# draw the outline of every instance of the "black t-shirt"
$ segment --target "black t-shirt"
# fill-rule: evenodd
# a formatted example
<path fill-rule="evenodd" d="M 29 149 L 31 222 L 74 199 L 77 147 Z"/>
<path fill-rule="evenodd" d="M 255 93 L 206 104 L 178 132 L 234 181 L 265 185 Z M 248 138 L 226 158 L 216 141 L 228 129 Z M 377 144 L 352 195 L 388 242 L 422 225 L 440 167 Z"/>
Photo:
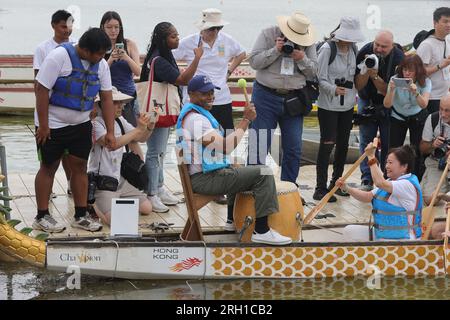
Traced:
<path fill-rule="evenodd" d="M 167 82 L 175 85 L 175 80 L 179 77 L 180 73 L 178 66 L 174 58 L 170 59 L 170 61 L 163 57 L 159 56 L 160 52 L 156 50 L 149 59 L 145 61 L 142 68 L 141 77 L 140 81 L 148 81 L 149 77 L 150 65 L 154 57 L 158 56 L 155 62 L 154 69 L 155 67 L 154 76 L 154 81 L 159 82 Z"/>
<path fill-rule="evenodd" d="M 404 54 L 402 50 L 395 45 L 394 44 L 394 48 L 388 56 L 382 59 L 379 59 L 379 65 L 378 74 L 387 84 L 390 79 L 396 72 L 396 68 L 404 58 Z M 376 104 L 383 104 L 384 97 L 382 94 L 378 94 L 377 90 L 370 77 L 367 84 L 363 89 L 358 92 L 359 98 L 366 100 L 370 100 Z M 369 55 L 373 53 L 373 42 L 370 42 L 361 48 L 357 56 L 356 60 L 356 64 L 358 65 L 364 60 L 366 55 Z M 360 70 L 357 66 L 356 70 L 356 75 L 360 74 Z M 389 71 L 388 68 L 390 59 L 392 59 L 391 67 Z"/>

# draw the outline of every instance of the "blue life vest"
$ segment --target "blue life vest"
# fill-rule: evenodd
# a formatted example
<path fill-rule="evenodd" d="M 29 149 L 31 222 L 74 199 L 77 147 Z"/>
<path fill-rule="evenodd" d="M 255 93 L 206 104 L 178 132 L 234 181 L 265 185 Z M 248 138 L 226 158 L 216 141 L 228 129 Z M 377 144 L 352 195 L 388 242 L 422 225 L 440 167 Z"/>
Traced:
<path fill-rule="evenodd" d="M 177 147 L 182 148 L 184 160 L 186 164 L 192 164 L 191 151 L 187 143 L 184 139 L 182 124 L 184 118 L 190 111 L 195 111 L 204 116 L 209 120 L 213 128 L 219 131 L 222 136 L 224 136 L 224 132 L 217 121 L 209 111 L 201 107 L 191 103 L 186 103 L 183 107 L 179 114 L 176 126 L 176 133 L 177 137 L 176 141 Z M 217 152 L 201 145 L 201 150 L 198 151 L 202 159 L 202 171 L 205 173 L 231 166 L 227 156 L 221 153 L 217 154 Z"/>
<path fill-rule="evenodd" d="M 98 72 L 99 68 L 99 63 L 92 65 L 86 70 L 82 64 L 81 60 L 77 54 L 74 46 L 69 43 L 64 43 L 59 45 L 67 50 L 70 58 L 72 66 L 72 73 L 68 76 L 58 77 L 52 89 L 52 94 L 49 102 L 53 105 L 79 111 L 88 111 L 93 110 L 94 100 L 100 90 L 100 84 Z"/>
<path fill-rule="evenodd" d="M 409 178 L 404 178 L 413 184 L 416 190 L 418 200 L 414 211 L 407 211 L 405 208 L 386 202 L 391 195 L 386 190 L 378 189 L 372 200 L 374 223 L 375 237 L 378 239 L 410 239 L 410 231 L 413 231 L 417 239 L 419 239 L 421 235 L 421 215 L 423 206 L 422 197 L 422 192 L 417 177 L 412 174 Z M 409 222 L 409 217 L 413 217 L 411 225 Z"/>

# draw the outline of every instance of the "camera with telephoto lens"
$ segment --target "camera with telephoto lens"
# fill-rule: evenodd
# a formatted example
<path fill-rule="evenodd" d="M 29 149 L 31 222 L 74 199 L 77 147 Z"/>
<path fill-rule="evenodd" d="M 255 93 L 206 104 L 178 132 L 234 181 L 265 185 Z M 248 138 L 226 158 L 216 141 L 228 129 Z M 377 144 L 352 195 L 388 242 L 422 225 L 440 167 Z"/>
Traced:
<path fill-rule="evenodd" d="M 294 50 L 295 49 L 299 47 L 291 41 L 289 40 L 285 37 L 284 40 L 285 42 L 282 47 L 282 52 L 286 53 L 287 54 L 291 54 Z"/>
<path fill-rule="evenodd" d="M 364 62 L 367 68 L 373 68 L 377 69 L 379 59 L 378 58 L 376 54 L 370 54 L 369 57 L 368 55 L 364 61 Z"/>

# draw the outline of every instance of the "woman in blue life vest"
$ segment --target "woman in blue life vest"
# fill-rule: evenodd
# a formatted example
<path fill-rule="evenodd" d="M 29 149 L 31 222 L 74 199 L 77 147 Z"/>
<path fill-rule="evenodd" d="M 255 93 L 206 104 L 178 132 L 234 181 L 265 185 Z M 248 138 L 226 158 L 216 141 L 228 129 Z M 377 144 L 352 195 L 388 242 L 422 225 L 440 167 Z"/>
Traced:
<path fill-rule="evenodd" d="M 349 188 L 340 177 L 336 184 L 342 189 L 358 200 L 364 202 L 371 202 L 373 207 L 372 212 L 372 224 L 369 231 L 366 226 L 348 226 L 344 228 L 344 237 L 350 240 L 365 241 L 370 240 L 373 234 L 373 240 L 411 240 L 420 239 L 421 233 L 420 225 L 421 221 L 421 213 L 423 205 L 422 198 L 422 192 L 417 177 L 411 173 L 414 169 L 415 157 L 414 149 L 410 145 L 406 145 L 389 150 L 385 167 L 388 179 L 386 180 L 375 156 L 375 150 L 370 143 L 366 148 L 368 155 L 368 162 L 373 180 L 376 187 L 371 191 L 363 191 L 356 188 Z"/>
<path fill-rule="evenodd" d="M 135 127 L 137 126 L 136 114 L 138 110 L 137 105 L 135 108 L 136 98 L 136 87 L 134 81 L 134 76 L 139 77 L 141 72 L 140 59 L 139 50 L 135 42 L 130 39 L 124 37 L 124 27 L 120 15 L 114 11 L 107 11 L 103 16 L 100 23 L 100 28 L 105 31 L 111 41 L 112 47 L 112 51 L 104 56 L 110 68 L 112 84 L 121 92 L 135 98 L 125 105 L 122 112 L 122 116 Z"/>

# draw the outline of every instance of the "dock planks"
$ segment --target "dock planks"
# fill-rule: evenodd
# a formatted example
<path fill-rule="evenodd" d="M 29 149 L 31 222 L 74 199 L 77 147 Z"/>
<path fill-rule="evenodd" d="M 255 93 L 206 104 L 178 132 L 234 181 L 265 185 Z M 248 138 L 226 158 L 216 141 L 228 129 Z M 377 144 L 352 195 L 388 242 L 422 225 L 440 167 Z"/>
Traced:
<path fill-rule="evenodd" d="M 10 194 L 15 198 L 10 203 L 12 210 L 10 219 L 17 219 L 22 221 L 16 228 L 30 227 L 36 214 L 36 200 L 34 186 L 34 174 L 26 173 L 13 173 L 8 176 Z M 71 228 L 70 225 L 74 212 L 73 202 L 71 197 L 67 195 L 67 183 L 64 173 L 60 168 L 55 177 L 53 192 L 58 196 L 49 202 L 49 209 L 56 219 L 67 226 L 64 232 L 50 235 L 51 238 L 105 236 L 109 236 L 109 228 L 105 226 L 100 232 L 94 233 L 78 229 Z M 370 215 L 371 206 L 360 202 L 353 198 L 337 196 L 338 202 L 327 204 L 319 214 L 331 213 L 336 216 L 313 220 L 313 224 L 323 225 L 332 224 L 346 224 L 368 222 Z M 140 232 L 145 235 L 156 233 L 148 226 L 154 222 L 174 223 L 170 232 L 180 232 L 183 227 L 188 216 L 186 207 L 183 202 L 175 206 L 171 206 L 169 213 L 153 213 L 147 216 L 140 216 Z M 211 202 L 199 211 L 200 222 L 204 230 L 213 231 L 220 231 L 225 223 L 227 214 L 227 206 Z M 299 177 L 297 181 L 300 185 L 300 193 L 307 203 L 304 209 L 306 215 L 318 201 L 312 200 L 315 184 L 315 166 L 303 166 L 300 170 Z M 165 174 L 165 183 L 167 188 L 182 200 L 184 197 L 177 168 L 173 166 L 167 166 Z M 355 185 L 359 185 L 359 174 L 358 170 L 349 178 L 348 182 Z M 445 217 L 443 205 L 435 207 L 437 217 Z M 32 235 L 36 235 L 42 232 L 34 230 Z M 275 175 L 279 177 L 280 171 L 276 170 Z M 330 174 L 332 169 L 330 165 Z"/>

